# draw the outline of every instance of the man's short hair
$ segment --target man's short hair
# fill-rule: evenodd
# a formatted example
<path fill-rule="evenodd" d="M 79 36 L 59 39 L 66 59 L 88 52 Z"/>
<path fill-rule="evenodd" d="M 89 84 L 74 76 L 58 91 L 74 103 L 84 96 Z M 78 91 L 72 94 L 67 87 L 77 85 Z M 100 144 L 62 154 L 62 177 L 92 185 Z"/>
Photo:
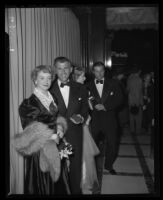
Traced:
<path fill-rule="evenodd" d="M 100 62 L 95 62 L 93 65 L 92 69 L 93 71 L 95 67 L 100 66 L 102 66 L 105 70 L 105 66 L 104 63 L 99 61 Z"/>
<path fill-rule="evenodd" d="M 68 58 L 64 57 L 57 57 L 57 59 L 56 57 L 54 61 L 54 65 L 56 68 L 56 64 L 59 63 L 63 63 L 68 62 L 70 65 L 71 67 L 71 62 Z"/>

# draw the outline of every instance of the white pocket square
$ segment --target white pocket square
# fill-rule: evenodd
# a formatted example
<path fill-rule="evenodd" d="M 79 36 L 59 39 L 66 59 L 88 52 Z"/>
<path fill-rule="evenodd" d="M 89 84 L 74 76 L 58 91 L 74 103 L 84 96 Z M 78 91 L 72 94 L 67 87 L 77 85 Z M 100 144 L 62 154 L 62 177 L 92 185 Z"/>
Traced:
<path fill-rule="evenodd" d="M 111 97 L 114 93 L 115 92 L 110 92 Z"/>
<path fill-rule="evenodd" d="M 81 98 L 78 99 L 79 101 L 83 99 Z"/>

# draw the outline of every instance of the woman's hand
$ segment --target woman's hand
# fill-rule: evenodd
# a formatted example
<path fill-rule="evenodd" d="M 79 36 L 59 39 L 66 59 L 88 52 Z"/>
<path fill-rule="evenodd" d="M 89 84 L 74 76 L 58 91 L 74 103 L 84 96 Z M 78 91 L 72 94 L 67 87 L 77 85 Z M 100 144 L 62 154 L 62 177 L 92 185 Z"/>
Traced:
<path fill-rule="evenodd" d="M 63 131 L 59 130 L 58 129 L 57 134 L 59 138 L 63 138 L 64 134 Z"/>
<path fill-rule="evenodd" d="M 59 143 L 59 136 L 57 134 L 53 134 L 51 137 L 52 141 L 53 139 L 58 145 Z"/>
<path fill-rule="evenodd" d="M 57 128 L 57 134 L 59 138 L 63 138 L 64 134 L 64 131 L 62 126 L 58 125 Z"/>
<path fill-rule="evenodd" d="M 89 116 L 88 114 L 88 119 L 86 121 L 86 125 L 89 125 L 91 120 L 90 114 Z"/>
<path fill-rule="evenodd" d="M 88 99 L 88 103 L 90 110 L 93 110 L 93 106 L 91 100 L 94 98 L 92 97 Z"/>

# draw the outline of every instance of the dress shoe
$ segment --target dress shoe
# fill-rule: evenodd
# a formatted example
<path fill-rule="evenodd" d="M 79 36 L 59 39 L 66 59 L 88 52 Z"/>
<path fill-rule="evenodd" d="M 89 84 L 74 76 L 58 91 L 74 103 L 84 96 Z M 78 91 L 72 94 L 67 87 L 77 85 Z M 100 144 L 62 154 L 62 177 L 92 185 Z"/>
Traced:
<path fill-rule="evenodd" d="M 108 174 L 115 175 L 118 173 L 113 169 L 110 169 L 104 168 L 110 173 Z"/>
<path fill-rule="evenodd" d="M 117 173 L 114 169 L 110 169 L 112 170 L 109 170 L 109 173 L 112 175 L 116 175 Z"/>

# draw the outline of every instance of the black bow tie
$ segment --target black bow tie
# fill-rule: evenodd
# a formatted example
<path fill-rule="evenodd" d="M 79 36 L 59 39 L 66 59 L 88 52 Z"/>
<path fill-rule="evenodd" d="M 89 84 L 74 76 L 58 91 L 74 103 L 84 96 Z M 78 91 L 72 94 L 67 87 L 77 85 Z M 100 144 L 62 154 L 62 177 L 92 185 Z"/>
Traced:
<path fill-rule="evenodd" d="M 60 86 L 62 88 L 65 86 L 70 86 L 70 83 L 68 82 L 66 83 L 61 83 Z"/>
<path fill-rule="evenodd" d="M 98 83 L 103 84 L 103 80 L 96 80 L 96 84 L 100 84 Z"/>

